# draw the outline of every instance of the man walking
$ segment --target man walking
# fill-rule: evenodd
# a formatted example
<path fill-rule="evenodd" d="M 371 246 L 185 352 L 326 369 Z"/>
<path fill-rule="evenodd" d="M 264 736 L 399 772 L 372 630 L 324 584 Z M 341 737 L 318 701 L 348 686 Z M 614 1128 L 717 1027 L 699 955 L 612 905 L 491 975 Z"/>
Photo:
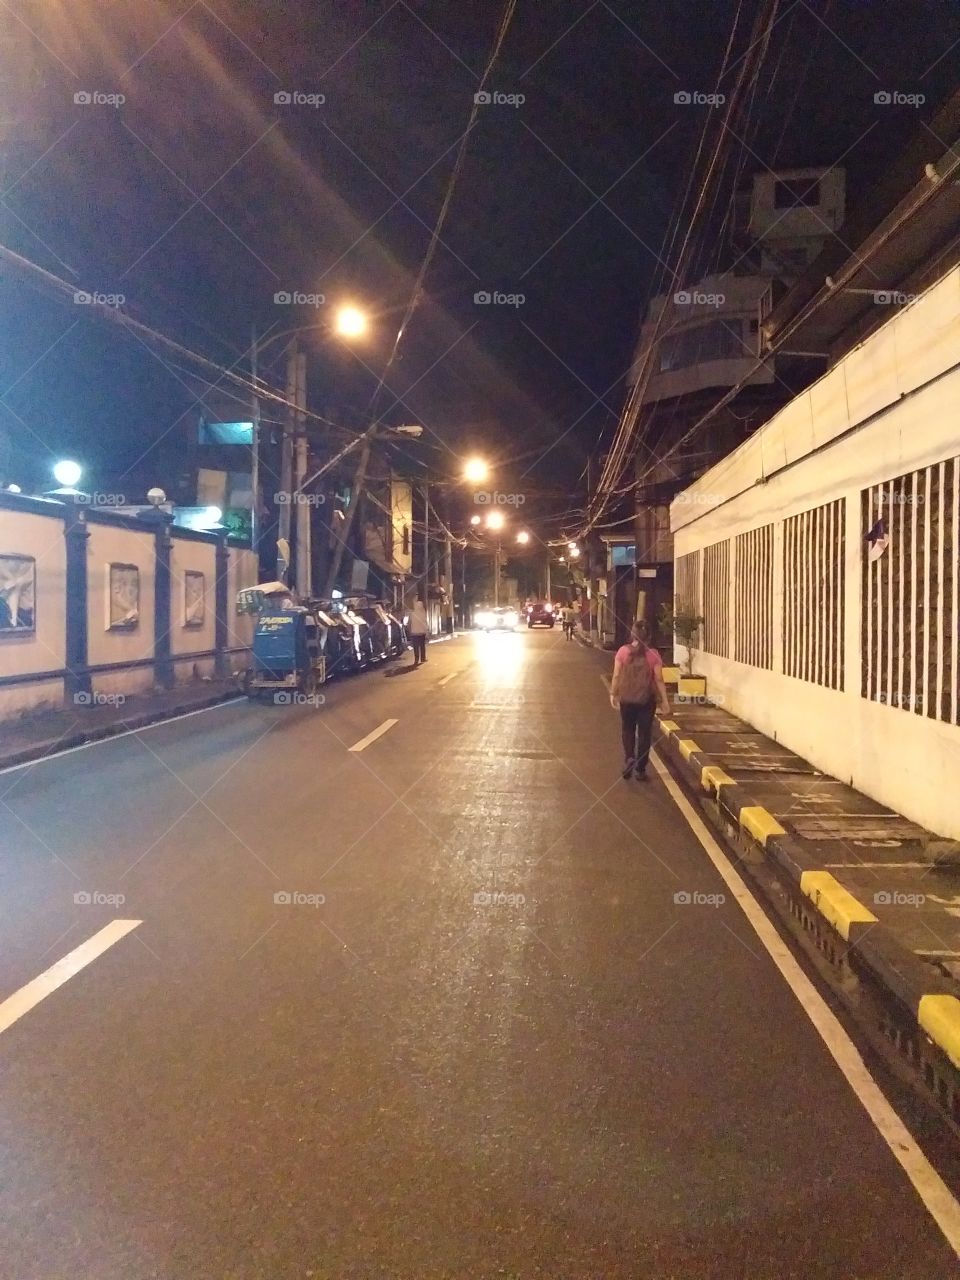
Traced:
<path fill-rule="evenodd" d="M 630 642 L 616 652 L 610 690 L 611 705 L 620 712 L 624 760 L 623 779 L 629 779 L 634 772 L 639 780 L 645 781 L 651 741 L 654 713 L 658 705 L 662 716 L 669 716 L 670 708 L 662 673 L 662 661 L 658 652 L 646 644 L 644 626 L 636 621 L 631 630 Z"/>
<path fill-rule="evenodd" d="M 413 667 L 417 667 L 427 661 L 426 654 L 426 644 L 429 631 L 429 622 L 423 600 L 418 597 L 411 612 L 407 628 L 414 654 L 414 660 Z"/>

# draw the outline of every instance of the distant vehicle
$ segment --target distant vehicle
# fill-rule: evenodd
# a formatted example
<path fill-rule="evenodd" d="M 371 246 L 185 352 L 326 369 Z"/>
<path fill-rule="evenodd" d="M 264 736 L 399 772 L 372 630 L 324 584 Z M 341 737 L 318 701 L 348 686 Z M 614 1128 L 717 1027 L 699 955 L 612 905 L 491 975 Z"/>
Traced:
<path fill-rule="evenodd" d="M 554 607 L 552 603 L 540 601 L 527 607 L 527 627 L 531 628 L 537 625 L 541 625 L 553 628 L 556 620 Z"/>
<path fill-rule="evenodd" d="M 507 630 L 514 630 L 520 622 L 520 615 L 516 609 L 508 607 L 499 607 L 492 609 L 480 609 L 475 616 L 475 625 L 484 631 Z"/>
<path fill-rule="evenodd" d="M 267 594 L 258 603 L 248 591 L 239 602 L 249 612 L 256 612 L 257 618 L 252 647 L 253 664 L 244 674 L 243 687 L 248 696 L 254 698 L 264 693 L 272 693 L 277 700 L 290 701 L 292 690 L 304 697 L 313 697 L 328 675 L 323 643 L 326 626 L 317 609 L 299 606 L 275 607 Z"/>

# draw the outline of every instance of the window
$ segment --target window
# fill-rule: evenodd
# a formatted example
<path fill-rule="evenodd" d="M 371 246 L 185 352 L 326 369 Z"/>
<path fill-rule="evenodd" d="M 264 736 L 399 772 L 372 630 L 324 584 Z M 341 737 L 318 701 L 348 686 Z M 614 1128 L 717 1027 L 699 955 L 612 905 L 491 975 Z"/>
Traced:
<path fill-rule="evenodd" d="M 201 628 L 205 620 L 205 580 L 203 572 L 187 570 L 184 575 L 183 587 L 184 591 L 184 618 L 183 625 L 187 628 Z"/>
<path fill-rule="evenodd" d="M 36 627 L 35 611 L 36 589 L 36 563 L 34 558 L 17 554 L 0 554 L 0 634 L 34 632 Z"/>
<path fill-rule="evenodd" d="M 820 179 L 795 178 L 790 181 L 776 181 L 774 189 L 774 205 L 776 209 L 783 209 L 813 207 L 820 205 Z"/>
<path fill-rule="evenodd" d="M 745 354 L 745 347 L 740 335 L 740 321 L 736 320 L 713 319 L 704 323 L 667 336 L 659 345 L 659 372 L 666 372 L 694 366 L 700 363 L 723 359 L 739 358 Z"/>
<path fill-rule="evenodd" d="M 130 564 L 112 563 L 107 566 L 107 630 L 135 630 L 139 624 L 139 604 L 140 588 L 138 567 Z"/>

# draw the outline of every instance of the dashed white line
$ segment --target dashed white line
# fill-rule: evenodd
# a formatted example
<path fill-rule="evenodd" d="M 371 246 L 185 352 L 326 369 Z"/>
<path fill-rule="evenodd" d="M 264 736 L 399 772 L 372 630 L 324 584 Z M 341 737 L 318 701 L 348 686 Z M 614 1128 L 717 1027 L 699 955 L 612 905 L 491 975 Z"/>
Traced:
<path fill-rule="evenodd" d="M 63 957 L 45 971 L 0 1003 L 0 1034 L 72 977 L 92 962 L 143 921 L 115 919 L 86 941 Z"/>
<path fill-rule="evenodd" d="M 438 683 L 439 686 L 444 686 L 461 673 L 459 671 L 455 671 L 441 678 Z"/>
<path fill-rule="evenodd" d="M 362 751 L 383 735 L 398 722 L 398 719 L 394 718 L 386 720 L 374 730 L 349 748 L 349 752 L 358 752 Z"/>

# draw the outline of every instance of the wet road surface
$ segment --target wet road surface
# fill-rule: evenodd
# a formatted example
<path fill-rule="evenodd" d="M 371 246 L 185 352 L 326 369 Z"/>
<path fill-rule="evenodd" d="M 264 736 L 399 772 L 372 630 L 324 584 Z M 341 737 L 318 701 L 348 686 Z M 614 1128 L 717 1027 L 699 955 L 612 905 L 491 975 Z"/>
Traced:
<path fill-rule="evenodd" d="M 327 687 L 322 709 L 232 704 L 0 776 L 0 1001 L 27 990 L 25 1011 L 0 1005 L 0 1275 L 21 1280 L 243 1278 L 642 1277 L 646 1280 L 815 1277 L 929 1279 L 955 1274 L 956 1257 L 663 784 L 620 780 L 618 727 L 600 678 L 610 659 L 564 641 L 560 631 L 465 637 L 430 647 L 428 665 L 401 680 L 370 674 Z M 28 985 L 115 920 L 139 921 L 47 995 Z"/>

